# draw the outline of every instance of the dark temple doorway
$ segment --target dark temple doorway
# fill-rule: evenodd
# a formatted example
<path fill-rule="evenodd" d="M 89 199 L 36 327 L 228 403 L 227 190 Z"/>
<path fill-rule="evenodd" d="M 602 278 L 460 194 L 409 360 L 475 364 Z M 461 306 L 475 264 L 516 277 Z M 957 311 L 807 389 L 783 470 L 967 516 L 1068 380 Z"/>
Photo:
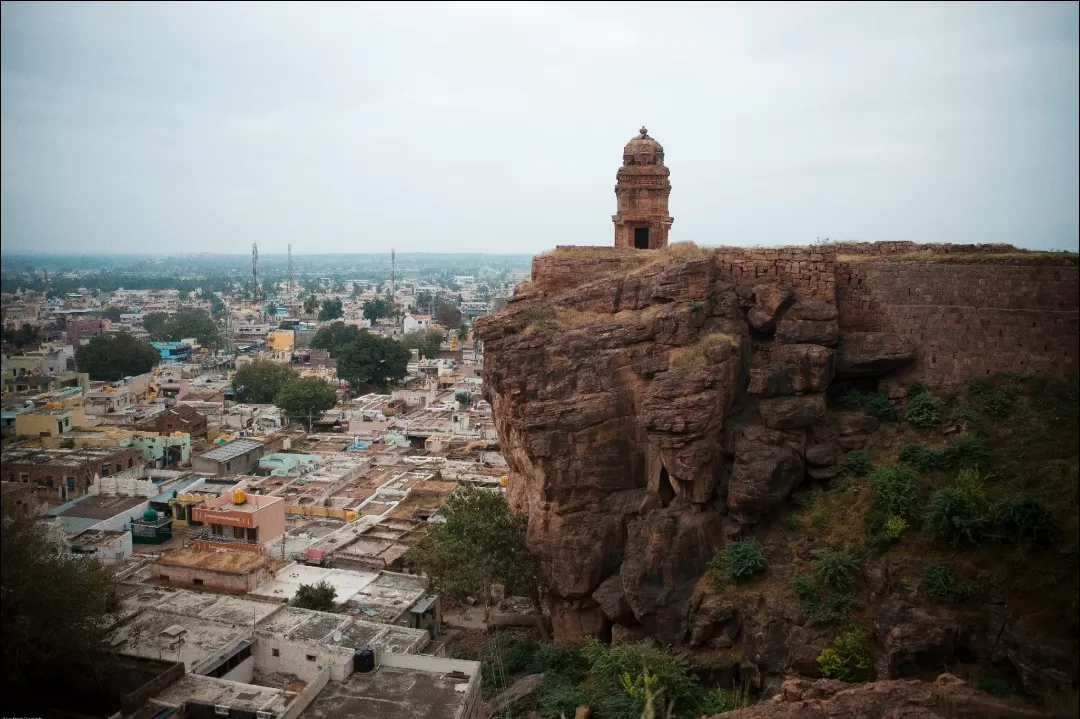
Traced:
<path fill-rule="evenodd" d="M 645 227 L 640 227 L 638 228 L 634 228 L 634 247 L 638 249 L 649 249 L 649 228 Z"/>

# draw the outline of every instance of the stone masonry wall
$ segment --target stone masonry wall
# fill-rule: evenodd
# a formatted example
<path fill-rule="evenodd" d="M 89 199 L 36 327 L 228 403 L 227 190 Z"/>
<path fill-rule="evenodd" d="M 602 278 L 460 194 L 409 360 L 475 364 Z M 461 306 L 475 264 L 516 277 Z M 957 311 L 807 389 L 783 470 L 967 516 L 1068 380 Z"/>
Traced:
<path fill-rule="evenodd" d="M 918 360 L 907 372 L 935 386 L 958 385 L 973 377 L 1009 370 L 1070 374 L 1080 371 L 1078 312 L 1080 285 L 1076 261 L 1023 253 L 1008 245 L 920 245 L 911 242 L 841 243 L 804 247 L 699 249 L 699 256 L 714 254 L 719 280 L 747 286 L 773 282 L 790 283 L 799 297 L 836 303 L 843 332 L 883 331 L 904 335 L 918 347 Z M 677 245 L 657 252 L 600 247 L 560 247 L 554 252 L 534 257 L 532 270 L 533 288 L 546 292 L 560 292 L 616 272 L 629 273 L 670 253 L 694 253 Z M 900 260 L 914 253 L 929 259 Z"/>
<path fill-rule="evenodd" d="M 917 363 L 909 371 L 933 385 L 956 385 L 974 377 L 1009 370 L 1045 372 L 1066 375 L 1078 372 L 1078 306 L 1080 291 L 1077 266 L 998 264 L 983 263 L 862 261 L 836 263 L 837 304 L 843 331 L 885 331 L 907 336 L 918 349 Z"/>

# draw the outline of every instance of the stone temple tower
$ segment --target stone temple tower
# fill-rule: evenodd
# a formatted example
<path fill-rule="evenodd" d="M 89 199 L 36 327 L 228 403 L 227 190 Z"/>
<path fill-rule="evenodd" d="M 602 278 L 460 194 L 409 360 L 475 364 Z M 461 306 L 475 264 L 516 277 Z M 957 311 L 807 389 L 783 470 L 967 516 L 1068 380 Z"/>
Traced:
<path fill-rule="evenodd" d="M 664 149 L 658 142 L 647 134 L 646 128 L 642 127 L 638 135 L 629 141 L 623 151 L 623 166 L 618 170 L 615 191 L 617 198 L 617 214 L 612 217 L 615 227 L 615 246 L 645 249 L 659 249 L 667 246 L 669 231 L 674 219 L 669 215 L 668 202 L 671 189 L 669 170 L 664 164 Z"/>

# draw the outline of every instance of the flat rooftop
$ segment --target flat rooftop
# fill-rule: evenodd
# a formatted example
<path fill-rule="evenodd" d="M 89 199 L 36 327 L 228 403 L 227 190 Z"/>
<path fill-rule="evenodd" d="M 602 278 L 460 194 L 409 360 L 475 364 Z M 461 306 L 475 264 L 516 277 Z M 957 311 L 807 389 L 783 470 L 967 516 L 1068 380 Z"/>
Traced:
<path fill-rule="evenodd" d="M 336 591 L 335 604 L 342 605 L 379 577 L 376 572 L 355 571 L 325 568 L 294 563 L 285 567 L 277 573 L 274 579 L 264 583 L 252 590 L 251 594 L 275 599 L 291 601 L 302 584 L 312 585 L 325 581 L 333 585 Z"/>
<path fill-rule="evenodd" d="M 449 675 L 445 673 L 381 666 L 374 671 L 367 673 L 356 672 L 343 682 L 329 682 L 301 715 L 301 719 L 344 719 L 352 717 L 376 716 L 382 719 L 455 719 L 465 704 L 468 694 L 465 690 L 471 680 L 471 675 Z"/>
<path fill-rule="evenodd" d="M 147 497 L 136 497 L 93 495 L 88 495 L 59 506 L 47 512 L 47 515 L 54 516 L 102 520 L 106 520 L 128 511 L 147 502 Z"/>
<path fill-rule="evenodd" d="M 246 684 L 199 675 L 185 674 L 182 678 L 154 697 L 153 701 L 170 707 L 179 708 L 186 702 L 196 701 L 214 705 L 227 706 L 234 710 L 259 711 L 270 712 L 272 716 L 281 716 L 296 697 L 294 693 L 275 688 Z"/>
<path fill-rule="evenodd" d="M 199 455 L 198 457 L 219 462 L 226 462 L 236 458 L 263 446 L 262 442 L 246 439 L 235 439 Z"/>
<path fill-rule="evenodd" d="M 203 569 L 240 574 L 246 574 L 272 563 L 269 557 L 241 552 L 211 551 L 204 551 L 188 548 L 181 548 L 166 553 L 157 560 L 159 564 L 182 567 Z"/>

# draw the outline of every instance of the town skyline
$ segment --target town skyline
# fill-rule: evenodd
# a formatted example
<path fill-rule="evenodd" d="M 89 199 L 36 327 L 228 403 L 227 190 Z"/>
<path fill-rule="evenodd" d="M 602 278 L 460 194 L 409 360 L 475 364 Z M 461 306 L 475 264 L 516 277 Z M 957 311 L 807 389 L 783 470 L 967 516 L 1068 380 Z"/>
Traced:
<path fill-rule="evenodd" d="M 609 245 L 620 150 L 643 123 L 666 150 L 672 185 L 670 241 L 733 246 L 810 244 L 816 239 L 1014 244 L 1022 248 L 1077 250 L 1080 242 L 1077 5 L 1068 3 L 968 5 L 791 5 L 778 14 L 765 5 L 650 5 L 647 12 L 613 14 L 603 5 L 280 5 L 18 4 L 3 5 L 2 238 L 5 249 L 69 252 L 87 247 L 138 253 L 148 249 L 245 252 L 252 243 L 313 254 L 395 246 L 400 251 L 542 252 L 560 245 Z"/>

